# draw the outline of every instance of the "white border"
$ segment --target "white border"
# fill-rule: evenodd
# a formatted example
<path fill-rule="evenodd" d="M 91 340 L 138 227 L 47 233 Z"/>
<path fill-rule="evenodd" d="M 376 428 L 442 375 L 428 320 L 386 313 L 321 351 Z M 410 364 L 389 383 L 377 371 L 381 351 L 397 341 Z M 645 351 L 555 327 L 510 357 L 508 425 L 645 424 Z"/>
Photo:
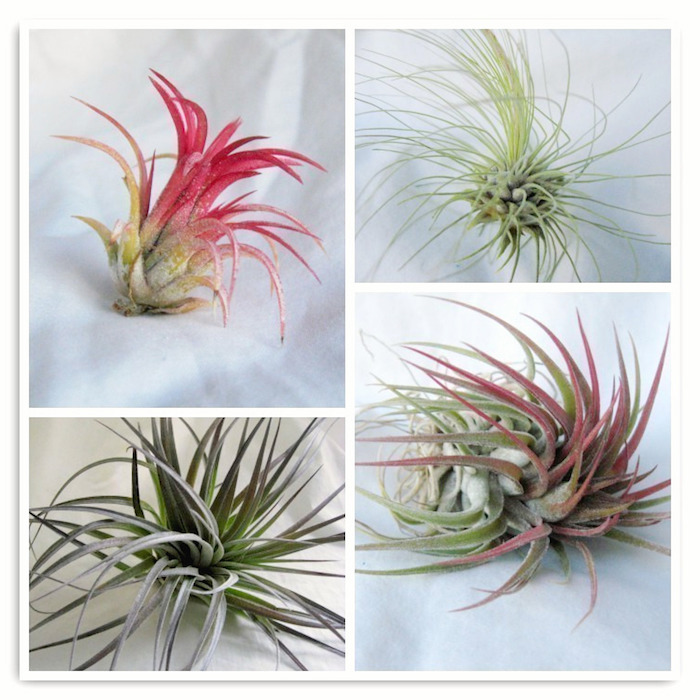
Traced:
<path fill-rule="evenodd" d="M 668 1 L 662 5 L 637 3 L 634 7 L 627 1 L 595 0 L 569 8 L 560 2 L 540 2 L 534 7 L 504 0 L 498 3 L 499 19 L 495 20 L 464 3 L 445 2 L 403 3 L 404 20 L 390 16 L 398 4 L 376 1 L 332 4 L 328 2 L 287 3 L 258 0 L 250 5 L 232 8 L 229 3 L 204 4 L 171 2 L 168 8 L 171 15 L 184 18 L 174 21 L 132 19 L 142 13 L 157 16 L 158 8 L 141 1 L 126 0 L 117 6 L 107 5 L 99 7 L 95 2 L 26 2 L 22 8 L 25 17 L 8 18 L 6 35 L 11 41 L 6 50 L 11 54 L 19 20 L 54 16 L 60 12 L 61 20 L 33 22 L 32 27 L 89 26 L 187 27 L 226 26 L 220 21 L 200 19 L 208 11 L 213 18 L 233 12 L 242 19 L 226 21 L 235 27 L 298 27 L 315 28 L 330 27 L 346 29 L 346 46 L 351 60 L 351 32 L 355 28 L 409 26 L 452 26 L 456 23 L 478 25 L 532 27 L 670 27 L 673 31 L 673 182 L 673 245 L 672 282 L 668 285 L 653 285 L 655 291 L 670 291 L 672 296 L 672 355 L 674 400 L 673 405 L 673 437 L 674 493 L 680 493 L 681 429 L 692 435 L 696 410 L 692 387 L 697 386 L 697 370 L 692 322 L 697 315 L 693 296 L 698 234 L 696 230 L 693 198 L 697 199 L 696 162 L 698 139 L 694 123 L 697 119 L 694 82 L 698 61 L 698 36 L 686 2 Z M 683 683 L 635 686 L 634 693 L 683 693 L 697 673 L 691 638 L 700 617 L 692 592 L 697 584 L 693 577 L 696 560 L 691 550 L 695 548 L 691 523 L 684 517 L 685 545 L 683 555 L 678 556 L 681 526 L 676 502 L 673 541 L 676 553 L 674 560 L 674 597 L 672 670 L 669 674 L 572 673 L 463 674 L 371 674 L 351 672 L 339 676 L 336 680 L 453 680 L 460 678 L 506 680 L 629 680 L 682 678 Z M 18 342 L 19 386 L 18 405 L 12 401 L 16 362 L 10 347 L 6 365 L 6 392 L 8 396 L 8 414 L 5 422 L 6 444 L 13 444 L 14 417 L 19 409 L 17 428 L 19 435 L 20 474 L 26 474 L 27 419 L 31 416 L 48 415 L 108 415 L 113 411 L 101 410 L 46 411 L 28 408 L 27 343 L 28 339 L 26 274 L 24 274 L 18 302 L 19 309 Z M 354 367 L 354 295 L 359 285 L 354 285 L 354 255 L 353 236 L 349 233 L 346 245 L 346 322 L 348 330 L 346 356 L 346 408 L 323 412 L 327 415 L 344 415 L 348 420 L 348 464 L 352 464 L 352 434 Z M 10 173 L 4 190 L 10 197 L 16 192 L 14 182 L 19 182 L 19 212 L 23 221 L 27 203 L 26 179 L 26 133 L 22 126 L 26 121 L 26 77 L 23 73 L 19 85 L 19 132 L 20 138 L 19 181 Z M 25 479 L 13 480 L 12 461 L 6 466 L 9 482 L 7 511 L 15 519 L 9 523 L 13 532 L 20 513 L 25 513 Z M 346 213 L 347 231 L 352 232 L 354 201 L 352 194 L 352 104 L 348 99 L 346 131 L 348 140 Z M 694 465 L 689 458 L 683 474 L 683 515 L 695 508 L 693 495 L 698 493 L 698 476 Z M 533 683 L 516 691 L 541 695 L 545 691 L 570 694 L 573 698 L 591 691 L 585 686 Z M 7 255 L 7 279 L 8 321 L 14 318 L 12 283 L 16 275 L 12 255 Z M 678 608 L 681 602 L 677 583 L 682 573 L 687 588 L 683 600 L 683 627 L 682 644 Z M 115 17 L 119 11 L 129 18 L 114 21 L 69 19 L 101 14 L 106 17 Z M 681 191 L 685 196 L 688 229 L 682 242 L 680 232 L 682 222 Z M 311 676 L 299 674 L 279 674 L 264 680 L 308 680 Z M 12 637 L 4 657 L 15 667 L 16 637 Z M 119 674 L 119 680 L 143 679 L 161 680 L 152 674 Z M 202 680 L 199 674 L 176 674 L 168 674 L 168 680 Z M 15 94 L 15 81 L 10 69 L 5 77 L 6 94 Z M 24 588 L 25 556 L 20 556 L 18 591 Z M 118 686 L 101 685 L 97 693 L 110 695 L 124 690 Z M 353 584 L 350 576 L 347 585 L 349 621 L 352 613 Z M 470 21 L 451 19 L 456 7 L 465 14 L 474 12 Z M 346 71 L 348 96 L 352 91 L 352 61 L 348 60 Z M 25 696 L 31 691 L 52 691 L 43 684 L 38 688 L 24 684 L 20 690 Z M 299 415 L 314 412 L 307 409 L 275 411 L 278 415 Z M 69 679 L 64 675 L 31 674 L 37 680 Z M 26 262 L 26 229 L 20 236 L 21 259 Z M 260 675 L 236 674 L 235 680 L 260 680 Z M 392 286 L 390 291 L 416 291 L 415 286 Z M 16 668 L 11 668 L 7 680 L 10 684 L 17 683 Z M 13 145 L 14 124 L 11 117 L 7 132 Z M 680 146 L 682 123 L 690 123 L 688 130 L 683 132 L 683 152 Z M 353 639 L 351 632 L 348 639 L 348 662 L 352 660 L 351 650 Z M 348 689 L 335 686 L 327 692 L 342 694 Z M 171 415 L 182 412 L 158 409 L 158 415 Z M 349 517 L 354 512 L 351 494 L 348 500 Z M 312 686 L 305 683 L 298 690 L 307 694 Z M 551 293 L 562 293 L 571 288 L 559 289 L 549 286 Z M 348 469 L 348 486 L 352 494 L 352 472 Z M 205 674 L 206 680 L 217 680 L 220 674 Z M 456 687 L 451 684 L 439 687 L 441 693 Z M 12 216 L 13 202 L 8 200 L 6 211 Z M 5 235 L 11 235 L 15 229 L 12 220 Z M 641 16 L 630 18 L 627 14 L 633 9 Z M 352 552 L 352 536 L 349 532 L 348 553 Z M 349 692 L 364 691 L 364 687 L 350 687 Z M 98 675 L 81 676 L 85 680 L 95 680 Z M 18 509 L 15 495 L 18 486 L 20 496 Z M 490 689 L 470 686 L 472 692 Z M 383 291 L 363 286 L 362 291 Z M 114 675 L 99 674 L 115 681 Z M 71 682 L 71 693 L 79 688 Z M 690 457 L 692 452 L 686 447 L 685 456 Z M 681 381 L 686 390 L 681 398 Z M 10 590 L 6 600 L 15 598 Z M 634 290 L 647 291 L 637 284 Z M 96 687 L 83 686 L 95 693 Z M 3 585 L 10 587 L 7 575 Z M 199 411 L 185 410 L 194 416 Z M 231 681 L 232 675 L 226 674 L 224 678 Z M 685 78 L 685 92 L 680 86 Z M 399 692 L 407 690 L 403 683 Z M 255 416 L 256 411 L 244 411 Z M 321 680 L 331 680 L 327 674 Z M 678 65 L 682 59 L 685 69 Z M 27 49 L 24 41 L 21 52 Z M 687 174 L 687 183 L 681 174 Z"/>

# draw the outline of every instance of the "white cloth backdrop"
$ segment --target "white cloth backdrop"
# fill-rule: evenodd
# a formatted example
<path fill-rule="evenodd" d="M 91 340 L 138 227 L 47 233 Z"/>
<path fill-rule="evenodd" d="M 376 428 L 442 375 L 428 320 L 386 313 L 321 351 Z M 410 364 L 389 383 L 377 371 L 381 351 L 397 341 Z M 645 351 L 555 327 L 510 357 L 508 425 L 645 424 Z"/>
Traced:
<path fill-rule="evenodd" d="M 35 30 L 29 33 L 29 121 L 30 213 L 29 220 L 30 404 L 35 407 L 70 406 L 339 406 L 344 398 L 344 38 L 341 30 Z M 281 251 L 281 274 L 287 298 L 287 334 L 281 346 L 277 306 L 265 270 L 251 260 L 243 261 L 227 328 L 222 327 L 219 309 L 176 316 L 123 317 L 110 309 L 115 296 L 104 249 L 97 235 L 72 215 L 91 216 L 110 226 L 128 216 L 128 199 L 118 166 L 106 155 L 82 145 L 51 138 L 53 134 L 78 135 L 105 141 L 129 157 L 129 145 L 107 121 L 69 97 L 76 96 L 104 110 L 129 129 L 145 153 L 176 151 L 175 132 L 164 104 L 148 80 L 149 68 L 159 71 L 207 111 L 211 135 L 239 116 L 243 121 L 238 136 L 270 136 L 262 145 L 296 150 L 319 162 L 328 172 L 302 167 L 303 186 L 284 173 L 270 170 L 231 189 L 234 196 L 257 190 L 250 199 L 280 207 L 298 218 L 323 239 L 325 252 L 300 235 L 299 250 L 322 280 L 320 286 L 295 258 Z M 170 161 L 157 161 L 156 189 L 171 168 Z"/>
<path fill-rule="evenodd" d="M 591 616 L 574 629 L 590 605 L 587 569 L 576 551 L 571 553 L 572 578 L 565 584 L 555 554 L 548 554 L 543 567 L 523 590 L 467 612 L 450 612 L 477 601 L 506 581 L 521 561 L 516 553 L 476 568 L 453 573 L 405 576 L 373 576 L 356 573 L 357 669 L 367 671 L 658 671 L 670 669 L 670 586 L 671 562 L 667 556 L 602 539 L 591 543 L 598 574 L 598 602 Z M 670 317 L 670 300 L 667 294 L 502 294 L 453 295 L 514 323 L 557 358 L 556 350 L 535 324 L 520 314 L 528 313 L 547 324 L 568 347 L 582 367 L 587 367 L 574 312 L 579 308 L 598 368 L 602 401 L 609 400 L 617 367 L 613 330 L 614 322 L 633 377 L 629 334 L 633 335 L 640 357 L 643 401 L 647 394 L 662 348 Z M 373 385 L 375 376 L 386 382 L 401 383 L 410 379 L 395 353 L 419 361 L 397 345 L 407 341 L 429 341 L 456 344 L 469 343 L 502 360 L 521 361 L 523 352 L 503 328 L 474 312 L 428 298 L 390 294 L 358 294 L 357 302 L 358 350 L 356 360 L 358 408 L 389 396 Z M 641 471 L 659 465 L 648 483 L 666 479 L 671 473 L 670 392 L 671 364 L 668 355 L 652 418 L 640 448 Z M 356 569 L 381 569 L 429 563 L 432 557 L 397 553 L 356 552 Z M 356 518 L 387 535 L 401 534 L 386 510 L 357 494 Z M 665 545 L 670 544 L 670 523 L 630 531 Z M 376 468 L 356 467 L 357 484 L 377 493 Z M 357 461 L 376 459 L 378 445 L 357 443 Z M 358 543 L 371 541 L 358 532 Z"/>

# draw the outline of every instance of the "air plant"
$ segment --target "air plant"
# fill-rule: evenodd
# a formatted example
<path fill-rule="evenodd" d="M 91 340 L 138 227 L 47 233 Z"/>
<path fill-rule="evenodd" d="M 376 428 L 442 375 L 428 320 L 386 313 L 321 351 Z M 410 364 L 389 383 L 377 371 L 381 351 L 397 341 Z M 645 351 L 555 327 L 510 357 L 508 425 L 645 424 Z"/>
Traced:
<path fill-rule="evenodd" d="M 258 626 L 273 643 L 279 664 L 282 654 L 296 669 L 307 670 L 286 639 L 297 639 L 342 656 L 344 618 L 307 596 L 303 585 L 290 586 L 288 580 L 338 576 L 307 553 L 323 545 L 342 542 L 345 534 L 334 526 L 343 516 L 323 513 L 342 490 L 342 484 L 331 493 L 313 494 L 319 469 L 318 450 L 325 436 L 322 419 L 313 419 L 285 445 L 280 434 L 281 420 L 213 419 L 201 436 L 183 422 L 191 438 L 188 453 L 179 442 L 171 418 L 152 419 L 151 434 L 124 418 L 129 433 L 122 436 L 132 454 L 101 459 L 81 468 L 63 484 L 51 503 L 30 510 L 33 563 L 30 572 L 31 605 L 39 617 L 30 630 L 31 650 L 66 648 L 68 670 L 88 670 L 107 658 L 110 670 L 116 669 L 130 638 L 143 623 L 152 619 L 152 670 L 170 670 L 178 651 L 178 631 L 185 619 L 200 625 L 196 642 L 185 652 L 184 670 L 206 670 L 229 620 L 239 615 Z M 131 483 L 130 496 L 113 493 L 68 498 L 62 494 L 76 482 L 106 468 L 124 470 Z M 153 483 L 153 499 L 144 496 L 144 475 Z M 300 514 L 294 507 L 303 498 L 314 504 Z M 126 597 L 126 610 L 118 609 Z"/>
<path fill-rule="evenodd" d="M 96 231 L 105 245 L 109 263 L 120 298 L 113 305 L 123 315 L 185 313 L 209 304 L 207 300 L 191 294 L 198 288 L 208 288 L 220 306 L 226 324 L 241 259 L 256 260 L 266 271 L 278 302 L 282 340 L 285 332 L 285 304 L 278 266 L 278 248 L 285 248 L 319 279 L 296 248 L 295 237 L 308 237 L 321 246 L 320 239 L 293 216 L 274 206 L 250 201 L 251 192 L 230 196 L 217 203 L 230 186 L 257 176 L 265 168 L 279 169 L 301 182 L 297 169 L 304 164 L 322 169 L 320 165 L 298 153 L 277 148 L 250 147 L 262 136 L 234 137 L 241 124 L 240 118 L 227 124 L 207 146 L 208 124 L 205 112 L 198 104 L 188 99 L 166 78 L 153 70 L 152 83 L 165 104 L 174 125 L 177 137 L 177 154 L 161 154 L 146 158 L 133 137 L 118 121 L 93 105 L 82 103 L 111 123 L 129 143 L 136 162 L 135 169 L 114 148 L 93 139 L 70 136 L 59 137 L 95 148 L 109 155 L 121 168 L 130 199 L 128 221 L 118 221 L 112 230 L 99 221 L 85 216 L 76 217 Z M 155 160 L 164 157 L 175 158 L 174 168 L 155 205 L 151 206 Z M 271 255 L 261 250 L 260 243 L 270 246 Z M 223 264 L 230 260 L 230 274 L 226 275 Z"/>
<path fill-rule="evenodd" d="M 648 423 L 661 378 L 668 336 L 645 402 L 641 400 L 639 361 L 633 344 L 633 385 L 617 335 L 615 339 L 620 372 L 607 404 L 602 394 L 595 359 L 579 316 L 578 322 L 586 367 L 579 365 L 554 331 L 532 318 L 557 349 L 559 361 L 515 326 L 486 311 L 455 300 L 449 300 L 499 323 L 518 343 L 524 354 L 523 366 L 505 362 L 470 345 L 456 346 L 426 343 L 409 345 L 417 361 L 405 361 L 429 380 L 412 384 L 383 384 L 392 397 L 368 408 L 361 422 L 359 441 L 374 443 L 391 452 L 357 465 L 379 467 L 379 494 L 360 488 L 360 493 L 390 511 L 401 530 L 401 536 L 383 535 L 362 522 L 359 527 L 375 541 L 357 546 L 358 551 L 400 551 L 430 555 L 438 561 L 388 570 L 361 569 L 363 573 L 407 575 L 461 570 L 491 561 L 520 549 L 526 553 L 519 566 L 501 586 L 459 610 L 469 610 L 521 589 L 536 575 L 550 547 L 557 554 L 567 577 L 571 569 L 567 550 L 579 551 L 586 563 L 591 582 L 590 615 L 599 591 L 591 544 L 600 536 L 670 555 L 669 549 L 630 533 L 627 528 L 650 526 L 670 517 L 670 512 L 651 510 L 670 498 L 656 495 L 670 486 L 670 479 L 643 485 L 655 470 L 643 468 L 636 454 Z M 447 359 L 455 355 L 484 367 L 484 372 L 467 370 L 459 360 Z M 377 429 L 381 432 L 366 437 L 366 431 Z"/>
<path fill-rule="evenodd" d="M 375 277 L 391 251 L 403 246 L 394 257 L 401 267 L 422 261 L 427 275 L 442 255 L 449 276 L 474 281 L 472 267 L 484 261 L 494 278 L 513 281 L 518 272 L 525 281 L 553 281 L 558 270 L 561 281 L 603 278 L 595 250 L 603 236 L 625 244 L 616 250 L 631 271 L 636 267 L 636 243 L 666 244 L 653 232 L 640 231 L 619 215 L 664 216 L 656 212 L 634 212 L 632 181 L 644 177 L 666 177 L 665 173 L 615 173 L 613 156 L 669 135 L 662 127 L 652 134 L 651 129 L 668 110 L 668 103 L 654 113 L 646 122 L 612 147 L 604 139 L 613 114 L 635 90 L 623 91 L 621 101 L 610 109 L 570 93 L 567 49 L 562 45 L 568 76 L 563 96 L 537 87 L 525 41 L 510 32 L 480 31 L 406 32 L 418 42 L 409 60 L 387 54 L 360 54 L 366 68 L 358 78 L 358 149 L 372 149 L 376 156 L 367 167 L 358 164 L 360 227 L 357 235 L 371 235 L 387 242 L 371 273 Z M 430 50 L 436 63 L 416 65 L 415 53 Z M 597 194 L 596 183 L 621 184 L 614 193 Z M 593 276 L 579 269 L 583 256 L 592 264 Z M 580 134 L 568 121 L 577 118 Z"/>

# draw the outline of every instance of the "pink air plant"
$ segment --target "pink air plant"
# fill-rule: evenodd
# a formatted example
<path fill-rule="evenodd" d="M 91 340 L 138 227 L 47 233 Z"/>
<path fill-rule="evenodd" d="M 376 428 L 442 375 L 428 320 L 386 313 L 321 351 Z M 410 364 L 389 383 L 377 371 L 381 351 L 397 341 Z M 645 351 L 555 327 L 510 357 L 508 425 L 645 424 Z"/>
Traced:
<path fill-rule="evenodd" d="M 79 100 L 118 129 L 132 148 L 136 163 L 135 169 L 115 149 L 92 139 L 70 136 L 58 137 L 90 146 L 108 154 L 121 168 L 130 198 L 130 209 L 127 223 L 118 221 L 112 230 L 97 220 L 82 216 L 77 217 L 95 230 L 104 242 L 120 298 L 113 307 L 125 315 L 149 313 L 185 313 L 210 303 L 206 300 L 190 294 L 200 286 L 210 289 L 222 310 L 224 325 L 228 318 L 236 279 L 242 259 L 251 258 L 262 265 L 270 279 L 279 307 L 281 338 L 285 331 L 285 301 L 278 268 L 278 247 L 286 249 L 319 279 L 289 239 L 299 236 L 309 237 L 320 246 L 320 240 L 293 216 L 273 206 L 249 202 L 250 192 L 216 203 L 231 185 L 258 175 L 265 168 L 278 168 L 301 182 L 296 169 L 304 163 L 323 170 L 319 164 L 296 152 L 275 148 L 252 148 L 250 144 L 265 137 L 253 136 L 232 140 L 241 125 L 241 119 L 228 123 L 207 147 L 208 124 L 205 112 L 198 104 L 184 97 L 176 87 L 156 71 L 151 81 L 167 107 L 177 133 L 177 152 L 173 172 L 155 204 L 151 206 L 154 166 L 157 156 L 146 158 L 130 133 L 116 120 L 96 107 Z M 257 246 L 261 240 L 270 247 L 270 254 Z M 246 241 L 244 234 L 253 234 L 256 245 Z M 228 260 L 231 273 L 223 271 Z"/>
<path fill-rule="evenodd" d="M 370 409 L 380 415 L 361 423 L 364 430 L 380 428 L 383 434 L 358 438 L 360 442 L 374 442 L 393 448 L 392 454 L 358 465 L 381 467 L 380 495 L 361 489 L 361 493 L 390 510 L 406 537 L 383 537 L 364 524 L 359 526 L 380 542 L 360 545 L 359 550 L 402 550 L 438 556 L 437 562 L 398 570 L 364 571 L 377 574 L 408 574 L 458 570 L 480 564 L 522 548 L 527 553 L 514 574 L 496 590 L 460 610 L 471 609 L 522 588 L 534 576 L 550 546 L 559 556 L 565 571 L 569 572 L 568 546 L 582 554 L 591 578 L 590 615 L 597 597 L 598 584 L 590 543 L 603 536 L 666 554 L 670 550 L 630 534 L 627 529 L 652 525 L 670 517 L 670 512 L 647 511 L 670 498 L 656 495 L 670 486 L 670 480 L 641 486 L 654 470 L 642 470 L 636 453 L 646 429 L 660 382 L 668 337 L 645 402 L 641 401 L 638 359 L 634 350 L 634 386 L 630 382 L 621 347 L 615 338 L 620 373 L 605 406 L 594 358 L 579 317 L 578 321 L 586 367 L 585 371 L 551 329 L 535 321 L 561 355 L 559 364 L 538 344 L 511 324 L 481 309 L 454 302 L 488 317 L 506 329 L 518 341 L 526 356 L 521 370 L 469 345 L 461 348 L 430 343 L 409 348 L 418 361 L 407 362 L 430 380 L 416 386 L 385 384 L 393 397 Z M 485 373 L 471 372 L 445 357 L 456 353 L 484 363 Z M 392 493 L 386 474 L 390 473 L 394 488 Z"/>

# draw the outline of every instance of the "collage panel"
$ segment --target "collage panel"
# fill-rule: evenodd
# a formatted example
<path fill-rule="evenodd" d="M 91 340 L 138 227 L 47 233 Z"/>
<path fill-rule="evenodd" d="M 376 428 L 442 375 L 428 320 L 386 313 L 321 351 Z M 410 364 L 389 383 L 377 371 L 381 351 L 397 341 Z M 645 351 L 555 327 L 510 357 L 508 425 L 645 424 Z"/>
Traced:
<path fill-rule="evenodd" d="M 30 405 L 34 407 L 288 407 L 344 406 L 345 195 L 344 32 L 339 29 L 36 29 L 28 31 L 28 56 Z"/>
<path fill-rule="evenodd" d="M 341 672 L 344 668 L 345 589 L 344 574 L 344 420 L 316 418 L 193 418 L 31 418 L 29 440 L 30 591 L 29 666 L 32 671 L 282 671 Z"/>
<path fill-rule="evenodd" d="M 468 292 L 435 296 L 361 292 L 356 301 L 358 344 L 356 359 L 356 667 L 358 671 L 662 671 L 671 669 L 670 353 L 666 350 L 672 306 L 669 293 L 600 293 Z"/>
<path fill-rule="evenodd" d="M 361 30 L 356 33 L 356 175 L 357 223 L 356 280 L 362 282 L 670 282 L 671 136 L 671 31 L 658 29 L 456 29 Z"/>

